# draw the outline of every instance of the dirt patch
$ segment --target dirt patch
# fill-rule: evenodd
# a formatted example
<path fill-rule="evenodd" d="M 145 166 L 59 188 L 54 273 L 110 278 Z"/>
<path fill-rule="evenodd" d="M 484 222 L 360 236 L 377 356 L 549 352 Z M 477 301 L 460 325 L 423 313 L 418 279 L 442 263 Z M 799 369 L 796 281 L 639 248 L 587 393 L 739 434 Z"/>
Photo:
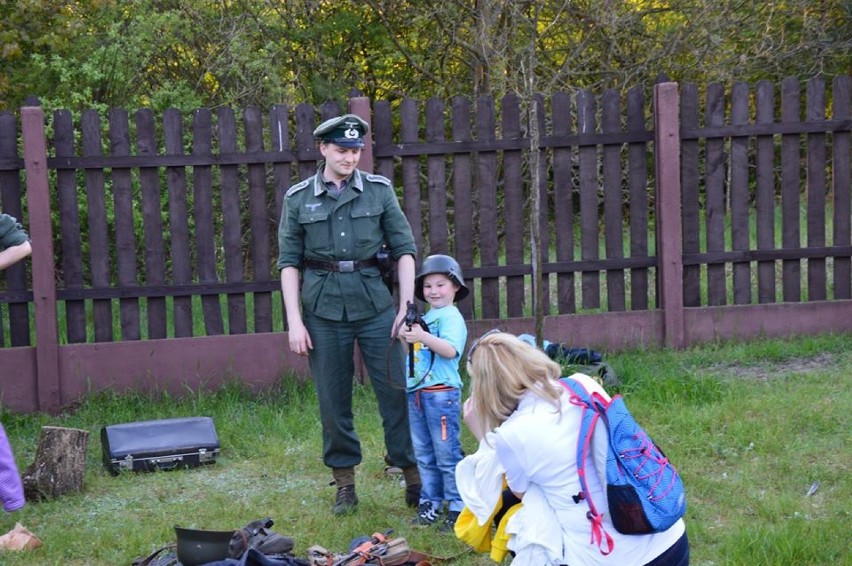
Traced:
<path fill-rule="evenodd" d="M 744 365 L 740 363 L 719 363 L 707 368 L 703 372 L 723 375 L 736 378 L 749 379 L 768 380 L 783 375 L 793 373 L 805 373 L 819 371 L 824 371 L 829 368 L 836 366 L 840 363 L 835 354 L 827 353 L 822 353 L 810 358 L 797 358 L 780 361 L 765 361 L 751 365 Z"/>

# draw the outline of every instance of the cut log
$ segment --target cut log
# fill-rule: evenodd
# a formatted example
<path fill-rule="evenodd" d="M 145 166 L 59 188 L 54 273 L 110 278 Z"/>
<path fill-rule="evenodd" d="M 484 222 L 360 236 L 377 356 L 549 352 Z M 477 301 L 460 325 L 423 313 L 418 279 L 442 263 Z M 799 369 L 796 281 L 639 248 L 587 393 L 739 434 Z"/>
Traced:
<path fill-rule="evenodd" d="M 29 501 L 52 499 L 69 492 L 78 492 L 82 490 L 85 471 L 89 431 L 80 429 L 48 426 L 43 426 L 41 431 L 35 459 L 22 476 L 25 498 Z"/>

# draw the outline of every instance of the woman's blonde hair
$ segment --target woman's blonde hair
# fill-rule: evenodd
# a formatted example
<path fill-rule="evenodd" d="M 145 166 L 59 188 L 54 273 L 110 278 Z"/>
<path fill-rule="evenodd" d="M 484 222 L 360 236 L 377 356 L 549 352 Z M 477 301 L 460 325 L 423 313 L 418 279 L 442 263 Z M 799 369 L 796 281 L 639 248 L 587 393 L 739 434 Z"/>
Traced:
<path fill-rule="evenodd" d="M 500 425 L 517 409 L 520 398 L 528 391 L 550 402 L 559 411 L 561 388 L 556 381 L 561 375 L 561 367 L 543 352 L 511 334 L 502 332 L 485 334 L 472 345 L 467 357 L 467 370 L 471 380 L 471 394 L 482 431 L 487 432 Z"/>

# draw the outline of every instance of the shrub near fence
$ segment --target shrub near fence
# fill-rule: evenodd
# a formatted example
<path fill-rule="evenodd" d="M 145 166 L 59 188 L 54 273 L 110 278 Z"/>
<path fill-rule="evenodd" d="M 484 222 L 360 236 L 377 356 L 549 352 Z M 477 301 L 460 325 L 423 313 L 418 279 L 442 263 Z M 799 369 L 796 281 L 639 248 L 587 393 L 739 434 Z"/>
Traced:
<path fill-rule="evenodd" d="M 258 108 L 198 110 L 190 117 L 166 110 L 160 129 L 151 111 L 83 112 L 77 129 L 68 111 L 54 112 L 49 144 L 40 108 L 22 108 L 20 130 L 13 114 L 0 113 L 0 196 L 4 210 L 24 219 L 35 242 L 31 265 L 8 270 L 0 301 L 0 328 L 7 328 L 0 353 L 1 375 L 3 405 L 16 411 L 54 410 L 91 388 L 214 386 L 235 375 L 254 386 L 266 386 L 291 371 L 304 375 L 305 363 L 287 352 L 275 262 L 277 221 L 286 187 L 315 171 L 318 153 L 311 133 L 318 122 L 342 112 L 336 104 L 275 106 L 265 116 Z M 597 97 L 586 91 L 539 99 L 542 215 L 540 220 L 546 308 L 545 337 L 611 351 L 642 345 L 679 347 L 714 339 L 852 329 L 850 211 L 850 77 L 836 77 L 829 90 L 821 77 L 806 82 L 804 101 L 796 78 L 774 85 L 708 85 L 703 100 L 696 85 L 659 84 L 649 105 L 638 87 L 622 98 L 614 90 Z M 418 240 L 420 254 L 453 253 L 459 260 L 474 292 L 460 305 L 470 322 L 472 334 L 498 324 L 512 331 L 531 331 L 531 294 L 529 144 L 521 100 L 511 95 L 502 100 L 453 98 L 448 110 L 440 100 L 391 102 L 351 98 L 348 109 L 370 120 L 374 129 L 360 166 L 392 178 Z"/>

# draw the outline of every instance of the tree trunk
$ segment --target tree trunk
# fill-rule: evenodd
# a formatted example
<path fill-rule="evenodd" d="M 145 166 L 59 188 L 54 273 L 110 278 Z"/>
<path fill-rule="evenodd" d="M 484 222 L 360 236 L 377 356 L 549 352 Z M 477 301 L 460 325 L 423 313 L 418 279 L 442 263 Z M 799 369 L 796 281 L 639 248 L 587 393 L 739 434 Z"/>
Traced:
<path fill-rule="evenodd" d="M 25 494 L 27 501 L 36 501 L 55 498 L 69 492 L 78 492 L 82 490 L 84 477 L 89 433 L 87 430 L 48 426 L 42 427 L 36 454 L 34 461 L 26 470 L 22 477 Z"/>

